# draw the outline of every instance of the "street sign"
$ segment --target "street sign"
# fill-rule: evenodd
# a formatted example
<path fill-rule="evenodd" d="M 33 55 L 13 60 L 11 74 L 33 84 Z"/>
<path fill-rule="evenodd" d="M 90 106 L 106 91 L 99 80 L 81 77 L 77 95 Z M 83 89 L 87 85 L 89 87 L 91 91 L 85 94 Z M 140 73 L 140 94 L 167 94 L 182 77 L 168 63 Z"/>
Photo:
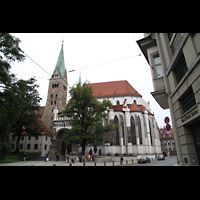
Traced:
<path fill-rule="evenodd" d="M 166 127 L 167 130 L 169 131 L 171 128 L 170 124 L 167 124 Z"/>
<path fill-rule="evenodd" d="M 164 121 L 167 125 L 168 124 L 170 120 L 169 117 L 165 117 Z"/>

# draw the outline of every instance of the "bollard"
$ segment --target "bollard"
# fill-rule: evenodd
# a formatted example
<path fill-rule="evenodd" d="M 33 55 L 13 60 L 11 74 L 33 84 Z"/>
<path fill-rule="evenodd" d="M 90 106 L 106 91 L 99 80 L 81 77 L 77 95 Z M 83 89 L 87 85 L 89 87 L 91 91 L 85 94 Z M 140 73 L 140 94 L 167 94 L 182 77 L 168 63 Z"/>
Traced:
<path fill-rule="evenodd" d="M 96 162 L 94 162 L 94 166 L 96 166 Z"/>
<path fill-rule="evenodd" d="M 106 162 L 104 162 L 104 166 L 106 166 Z"/>
<path fill-rule="evenodd" d="M 133 160 L 132 158 L 132 162 L 133 164 Z"/>
<path fill-rule="evenodd" d="M 114 165 L 114 161 L 112 161 L 113 163 L 113 167 Z"/>
<path fill-rule="evenodd" d="M 83 166 L 85 166 L 85 162 L 83 162 Z"/>
<path fill-rule="evenodd" d="M 126 164 L 128 164 L 128 160 L 126 160 Z"/>

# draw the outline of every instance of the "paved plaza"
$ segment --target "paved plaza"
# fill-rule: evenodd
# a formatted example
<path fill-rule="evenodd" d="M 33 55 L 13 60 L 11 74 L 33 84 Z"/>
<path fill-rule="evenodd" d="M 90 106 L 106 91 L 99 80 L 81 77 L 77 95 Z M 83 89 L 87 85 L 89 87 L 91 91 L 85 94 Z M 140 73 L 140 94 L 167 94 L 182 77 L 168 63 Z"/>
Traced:
<path fill-rule="evenodd" d="M 116 166 L 178 166 L 178 164 L 176 162 L 176 157 L 174 156 L 172 157 L 166 157 L 166 160 L 162 161 L 158 161 L 154 159 L 150 161 L 152 162 L 150 163 L 138 164 L 137 162 L 137 158 L 135 157 L 124 157 L 123 163 L 124 164 L 120 165 L 119 157 L 105 157 L 100 160 L 97 161 L 99 162 L 91 161 L 93 162 L 88 161 L 84 163 L 83 162 L 79 162 L 71 163 L 71 166 L 84 166 L 85 163 L 85 166 L 95 166 L 96 163 L 96 166 L 113 166 L 113 163 L 115 167 Z M 23 162 L 19 162 L 3 164 L 0 164 L 0 166 L 55 166 L 53 165 L 60 166 L 70 166 L 70 164 L 64 161 L 47 161 L 49 162 L 41 161 L 27 161 Z"/>

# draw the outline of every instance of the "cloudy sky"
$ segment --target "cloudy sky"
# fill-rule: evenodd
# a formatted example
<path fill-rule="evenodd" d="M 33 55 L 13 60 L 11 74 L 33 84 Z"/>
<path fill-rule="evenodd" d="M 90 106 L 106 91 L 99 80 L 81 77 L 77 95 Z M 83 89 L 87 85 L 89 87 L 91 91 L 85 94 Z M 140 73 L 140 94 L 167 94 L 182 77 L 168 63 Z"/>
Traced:
<path fill-rule="evenodd" d="M 71 70 L 83 68 L 81 70 L 81 79 L 83 83 L 86 79 L 92 83 L 112 81 L 126 80 L 140 93 L 145 101 L 150 101 L 151 112 L 154 112 L 158 125 L 161 127 L 165 126 L 164 119 L 167 115 L 171 118 L 169 109 L 164 110 L 159 106 L 150 93 L 153 92 L 153 84 L 152 84 L 150 68 L 144 56 L 136 56 L 142 53 L 137 45 L 136 41 L 144 37 L 142 33 L 12 33 L 12 35 L 17 37 L 21 40 L 20 47 L 26 54 L 48 72 L 48 74 L 44 71 L 28 58 L 23 62 L 16 62 L 12 64 L 11 72 L 15 74 L 18 79 L 28 79 L 31 77 L 35 76 L 39 85 L 38 90 L 42 99 L 40 103 L 41 106 L 45 106 L 47 96 L 49 79 L 53 72 L 56 64 L 63 40 L 64 38 L 64 52 L 65 66 L 67 70 L 68 84 L 71 86 L 78 82 L 80 70 L 69 72 Z"/>

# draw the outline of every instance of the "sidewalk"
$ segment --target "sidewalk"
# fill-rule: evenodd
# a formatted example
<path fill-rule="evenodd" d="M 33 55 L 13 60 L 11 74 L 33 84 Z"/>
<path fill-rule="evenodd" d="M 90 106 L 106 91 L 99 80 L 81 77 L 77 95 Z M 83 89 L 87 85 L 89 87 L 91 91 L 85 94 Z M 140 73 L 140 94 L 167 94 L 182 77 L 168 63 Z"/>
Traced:
<path fill-rule="evenodd" d="M 96 164 L 96 166 L 113 166 L 113 160 L 114 162 L 114 166 L 119 166 L 120 164 L 120 157 L 104 156 L 106 157 L 102 157 L 95 160 L 97 161 L 92 161 L 82 162 L 76 161 L 75 163 L 71 163 L 71 166 L 84 166 L 84 163 L 85 163 L 85 166 L 95 166 L 95 162 Z M 57 166 L 70 166 L 70 164 L 65 161 L 47 161 L 49 162 L 41 161 L 27 161 L 23 162 L 19 162 L 3 164 L 0 164 L 0 166 L 53 166 L 54 164 Z M 137 157 L 123 157 L 123 165 L 126 165 L 126 163 L 131 164 L 133 159 L 133 163 L 137 163 Z M 127 163 L 126 161 L 127 159 Z"/>

